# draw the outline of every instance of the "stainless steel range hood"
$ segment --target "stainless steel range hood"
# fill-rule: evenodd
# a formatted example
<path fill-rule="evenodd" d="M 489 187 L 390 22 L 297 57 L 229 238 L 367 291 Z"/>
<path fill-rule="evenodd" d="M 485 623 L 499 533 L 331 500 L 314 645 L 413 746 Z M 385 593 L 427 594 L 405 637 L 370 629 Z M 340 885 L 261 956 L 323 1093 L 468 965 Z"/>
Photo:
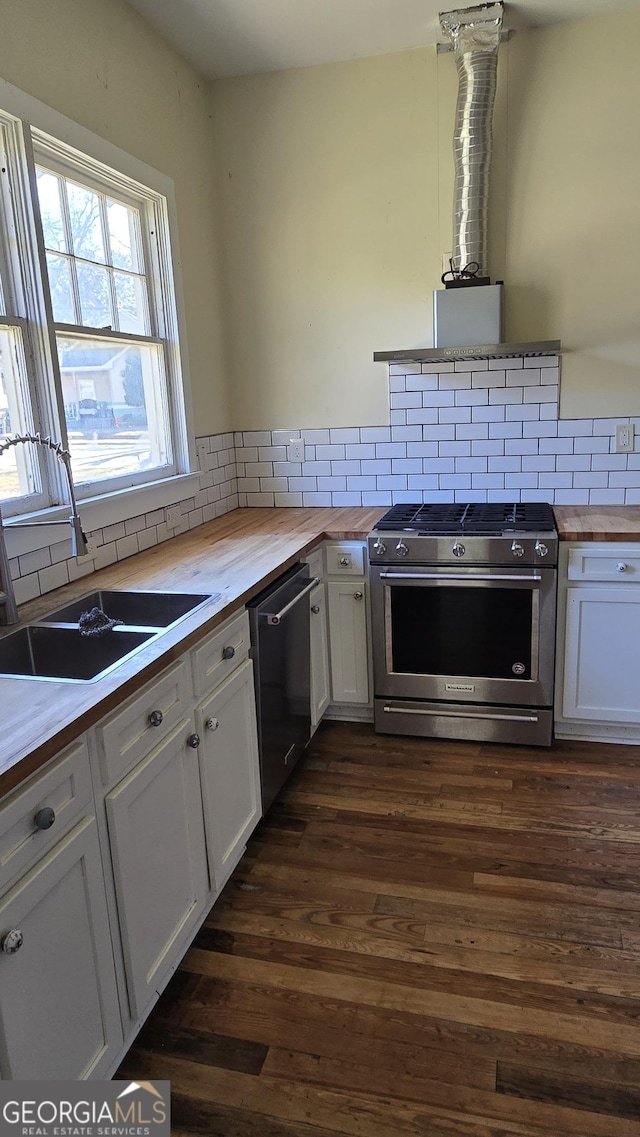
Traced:
<path fill-rule="evenodd" d="M 388 362 L 439 363 L 556 355 L 562 347 L 559 340 L 518 343 L 501 343 L 503 335 L 503 282 L 491 285 L 487 272 L 487 227 L 493 108 L 496 84 L 497 58 L 502 28 L 503 0 L 495 1 L 439 14 L 442 31 L 452 43 L 459 79 L 454 146 L 456 172 L 453 219 L 453 254 L 446 288 L 433 292 L 433 349 L 421 348 L 374 353 L 374 360 Z"/>
<path fill-rule="evenodd" d="M 407 349 L 374 353 L 374 362 L 432 363 L 502 359 L 521 357 L 551 356 L 561 352 L 561 341 L 556 340 L 519 343 L 505 343 Z"/>

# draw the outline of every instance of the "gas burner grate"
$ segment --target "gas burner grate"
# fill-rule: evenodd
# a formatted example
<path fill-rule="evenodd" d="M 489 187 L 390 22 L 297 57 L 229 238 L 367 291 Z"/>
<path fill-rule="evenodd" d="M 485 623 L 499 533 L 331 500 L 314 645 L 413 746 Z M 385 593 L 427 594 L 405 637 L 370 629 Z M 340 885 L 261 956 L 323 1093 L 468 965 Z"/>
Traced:
<path fill-rule="evenodd" d="M 549 503 L 487 503 L 432 504 L 410 503 L 395 506 L 383 516 L 374 528 L 379 531 L 392 531 L 405 530 L 427 535 L 460 533 L 484 535 L 498 535 L 514 531 L 519 532 L 552 531 L 555 527 L 553 514 Z"/>

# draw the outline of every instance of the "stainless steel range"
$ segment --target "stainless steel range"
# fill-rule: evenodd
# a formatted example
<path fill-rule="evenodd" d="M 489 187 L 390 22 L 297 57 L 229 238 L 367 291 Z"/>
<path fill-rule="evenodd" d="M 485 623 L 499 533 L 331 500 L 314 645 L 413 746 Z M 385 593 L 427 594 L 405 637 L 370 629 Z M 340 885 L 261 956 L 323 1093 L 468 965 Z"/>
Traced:
<path fill-rule="evenodd" d="M 551 507 L 545 503 L 490 504 L 404 504 L 395 506 L 382 518 L 368 539 L 371 580 L 375 707 L 375 728 L 378 732 L 544 745 L 552 741 L 557 557 L 557 534 Z"/>

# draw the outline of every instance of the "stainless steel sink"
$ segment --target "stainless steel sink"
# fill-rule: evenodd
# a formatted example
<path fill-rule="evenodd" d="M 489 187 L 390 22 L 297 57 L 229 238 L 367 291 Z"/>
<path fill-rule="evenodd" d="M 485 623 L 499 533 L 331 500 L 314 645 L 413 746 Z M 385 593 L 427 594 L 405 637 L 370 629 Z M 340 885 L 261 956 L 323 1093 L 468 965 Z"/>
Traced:
<path fill-rule="evenodd" d="M 118 629 L 102 637 L 87 637 L 80 634 L 79 629 L 31 625 L 0 639 L 0 676 L 42 678 L 61 680 L 90 680 L 98 677 L 123 660 L 154 637 L 154 633 Z"/>
<path fill-rule="evenodd" d="M 112 590 L 99 590 L 88 594 L 50 613 L 41 619 L 39 623 L 61 623 L 77 625 L 81 615 L 97 606 L 112 619 L 118 620 L 128 627 L 136 627 L 166 629 L 207 601 L 218 599 L 221 594 L 191 594 L 164 592 Z"/>
<path fill-rule="evenodd" d="M 189 614 L 207 602 L 218 600 L 221 594 L 194 594 L 121 590 L 97 590 L 49 613 L 38 621 L 0 639 L 0 679 L 13 677 L 71 681 L 86 681 L 99 678 Z M 102 635 L 82 635 L 77 624 L 83 614 L 97 607 L 113 620 L 122 621 Z"/>

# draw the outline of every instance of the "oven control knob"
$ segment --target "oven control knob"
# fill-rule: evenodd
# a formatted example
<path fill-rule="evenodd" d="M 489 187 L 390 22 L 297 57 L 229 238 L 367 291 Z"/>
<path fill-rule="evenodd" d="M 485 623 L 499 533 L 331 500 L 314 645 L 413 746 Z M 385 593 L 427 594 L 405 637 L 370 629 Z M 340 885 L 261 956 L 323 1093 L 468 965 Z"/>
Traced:
<path fill-rule="evenodd" d="M 547 545 L 542 542 L 538 540 L 535 545 L 535 553 L 541 557 L 546 557 L 549 551 Z"/>
<path fill-rule="evenodd" d="M 378 537 L 373 545 L 373 551 L 378 555 L 383 555 L 386 551 L 386 545 Z"/>
<path fill-rule="evenodd" d="M 399 556 L 405 557 L 409 554 L 409 549 L 405 542 L 401 538 L 397 544 L 395 550 Z"/>
<path fill-rule="evenodd" d="M 512 543 L 511 548 L 512 555 L 519 558 L 523 556 L 525 552 L 524 546 L 518 542 L 514 540 Z"/>
<path fill-rule="evenodd" d="M 452 547 L 452 552 L 454 556 L 459 557 L 463 557 L 466 551 L 466 547 L 460 542 L 456 540 Z"/>

